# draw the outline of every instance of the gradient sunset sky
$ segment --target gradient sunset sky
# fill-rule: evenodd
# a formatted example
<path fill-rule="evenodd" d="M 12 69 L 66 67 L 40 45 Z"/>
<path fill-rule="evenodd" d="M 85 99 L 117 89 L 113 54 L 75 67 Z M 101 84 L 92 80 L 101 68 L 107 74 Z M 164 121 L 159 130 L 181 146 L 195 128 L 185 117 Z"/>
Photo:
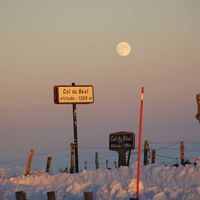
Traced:
<path fill-rule="evenodd" d="M 147 139 L 152 142 L 178 142 L 182 140 L 191 140 L 200 141 L 200 126 L 195 117 L 197 109 L 195 97 L 200 90 L 200 0 L 194 0 L 109 0 L 15 0 L 11 1 L 5 0 L 0 0 L 0 113 L 0 155 L 2 159 L 10 155 L 20 156 L 22 152 L 28 152 L 30 148 L 34 148 L 38 151 L 44 151 L 67 147 L 73 140 L 72 105 L 55 105 L 53 101 L 53 86 L 61 84 L 70 85 L 73 81 L 77 84 L 90 84 L 94 86 L 95 98 L 94 104 L 77 106 L 78 116 L 78 137 L 80 146 L 108 146 L 108 139 L 109 133 L 122 130 L 135 132 L 137 137 L 139 122 L 139 110 L 140 90 L 141 86 L 145 86 L 143 139 Z M 116 47 L 119 41 L 128 41 L 132 48 L 130 56 L 121 57 L 116 54 Z"/>

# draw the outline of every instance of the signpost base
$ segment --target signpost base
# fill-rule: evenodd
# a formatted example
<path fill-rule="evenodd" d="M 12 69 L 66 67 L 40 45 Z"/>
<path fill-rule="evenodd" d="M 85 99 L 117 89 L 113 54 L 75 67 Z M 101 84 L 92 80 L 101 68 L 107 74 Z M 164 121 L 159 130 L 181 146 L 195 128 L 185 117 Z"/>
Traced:
<path fill-rule="evenodd" d="M 126 156 L 126 152 L 128 152 L 124 149 L 120 149 L 118 152 L 118 167 L 123 166 L 127 166 Z"/>

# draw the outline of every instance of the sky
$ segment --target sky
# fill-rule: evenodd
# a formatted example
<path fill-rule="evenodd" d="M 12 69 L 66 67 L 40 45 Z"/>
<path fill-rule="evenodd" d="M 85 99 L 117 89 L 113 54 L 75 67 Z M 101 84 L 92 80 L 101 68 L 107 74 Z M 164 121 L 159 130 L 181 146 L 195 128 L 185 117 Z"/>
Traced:
<path fill-rule="evenodd" d="M 154 0 L 150 1 L 140 0 L 87 0 L 83 1 L 79 0 L 27 0 L 0 0 L 0 130 L 0 158 L 20 157 L 23 153 L 27 153 L 31 147 L 40 152 L 68 147 L 73 140 L 72 105 L 56 105 L 53 101 L 53 85 L 71 85 L 72 81 L 79 85 L 93 85 L 95 102 L 87 105 L 77 105 L 78 131 L 78 141 L 80 146 L 108 146 L 109 133 L 120 131 L 128 131 L 135 132 L 137 139 L 139 123 L 140 90 L 143 85 L 145 89 L 143 128 L 143 138 L 155 143 L 170 142 L 177 142 L 184 140 L 200 141 L 200 126 L 195 117 L 197 110 L 195 95 L 200 92 L 200 11 L 200 0 Z M 131 46 L 132 50 L 130 56 L 122 57 L 116 54 L 116 45 L 122 41 L 127 41 Z"/>

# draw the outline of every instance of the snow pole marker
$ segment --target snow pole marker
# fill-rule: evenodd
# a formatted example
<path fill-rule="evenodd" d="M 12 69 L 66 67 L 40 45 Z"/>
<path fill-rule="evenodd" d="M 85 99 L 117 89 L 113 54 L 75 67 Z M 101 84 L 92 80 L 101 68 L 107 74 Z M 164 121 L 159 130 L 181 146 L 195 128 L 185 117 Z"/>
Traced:
<path fill-rule="evenodd" d="M 140 114 L 139 129 L 138 145 L 138 152 L 137 167 L 137 177 L 136 192 L 136 199 L 139 200 L 139 190 L 140 174 L 140 167 L 141 153 L 141 149 L 142 133 L 142 124 L 143 114 L 143 110 L 144 94 L 144 87 L 142 87 L 141 90 L 141 97 L 140 110 Z"/>

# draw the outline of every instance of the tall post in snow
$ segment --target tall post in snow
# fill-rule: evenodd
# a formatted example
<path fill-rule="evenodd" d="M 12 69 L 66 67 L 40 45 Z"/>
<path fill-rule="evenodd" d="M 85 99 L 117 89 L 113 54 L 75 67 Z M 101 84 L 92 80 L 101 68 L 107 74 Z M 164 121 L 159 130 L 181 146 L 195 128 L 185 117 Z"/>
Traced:
<path fill-rule="evenodd" d="M 144 87 L 142 87 L 141 90 L 141 95 L 140 110 L 140 115 L 139 128 L 138 143 L 138 152 L 137 167 L 137 177 L 136 192 L 136 199 L 139 200 L 139 190 L 140 174 L 140 168 L 141 154 L 141 150 L 142 134 L 142 124 L 143 114 L 143 110 L 144 94 Z"/>
<path fill-rule="evenodd" d="M 78 144 L 77 129 L 77 113 L 76 106 L 75 102 L 72 106 L 73 110 L 73 119 L 74 135 L 74 140 L 75 156 L 75 165 L 76 173 L 80 172 L 79 171 L 78 156 Z M 72 86 L 75 86 L 75 83 L 72 83 Z"/>

